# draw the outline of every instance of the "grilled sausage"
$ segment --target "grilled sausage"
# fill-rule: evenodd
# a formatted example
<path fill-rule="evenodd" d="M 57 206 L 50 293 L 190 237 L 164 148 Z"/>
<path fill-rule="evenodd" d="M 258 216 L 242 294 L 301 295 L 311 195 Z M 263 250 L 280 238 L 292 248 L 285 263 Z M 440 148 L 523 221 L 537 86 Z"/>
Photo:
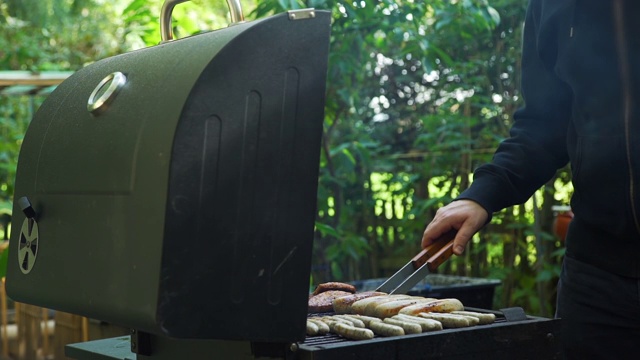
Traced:
<path fill-rule="evenodd" d="M 407 295 L 385 295 L 387 296 L 374 297 L 366 299 L 361 300 L 356 302 L 352 305 L 352 312 L 358 314 L 370 316 L 369 314 L 379 305 L 384 303 L 402 299 L 407 299 L 411 297 Z"/>
<path fill-rule="evenodd" d="M 362 320 L 352 316 L 346 315 L 335 315 L 332 317 L 343 319 L 352 322 L 352 325 L 355 327 L 362 328 L 366 327 L 364 322 Z"/>
<path fill-rule="evenodd" d="M 318 334 L 320 335 L 324 335 L 330 332 L 330 329 L 328 325 L 324 322 L 316 318 L 308 318 L 307 322 L 311 322 L 314 324 L 318 327 Z"/>
<path fill-rule="evenodd" d="M 421 303 L 406 307 L 400 310 L 400 314 L 411 315 L 417 315 L 421 313 L 435 312 L 442 313 L 449 313 L 453 311 L 459 311 L 464 310 L 463 304 L 457 299 L 451 298 L 446 299 L 439 299 L 431 301 Z"/>
<path fill-rule="evenodd" d="M 338 290 L 343 291 L 350 293 L 355 293 L 357 289 L 353 285 L 345 283 L 337 282 L 328 282 L 326 283 L 322 283 L 317 286 L 312 295 L 317 295 L 323 292 L 334 290 Z"/>
<path fill-rule="evenodd" d="M 404 329 L 398 326 L 385 323 L 382 321 L 373 321 L 369 323 L 369 328 L 376 334 L 383 336 L 401 336 L 405 334 Z"/>
<path fill-rule="evenodd" d="M 313 336 L 318 334 L 319 332 L 319 328 L 315 323 L 308 320 L 307 319 L 306 328 L 306 334 L 310 336 Z"/>
<path fill-rule="evenodd" d="M 320 317 L 319 319 L 327 324 L 331 329 L 331 323 L 340 322 L 340 323 L 344 323 L 348 325 L 353 326 L 353 322 L 345 319 L 339 318 L 332 316 L 323 316 L 325 317 Z"/>
<path fill-rule="evenodd" d="M 423 313 L 425 312 L 419 314 L 419 316 L 429 319 L 433 319 L 441 322 L 444 328 L 454 328 L 467 327 L 471 326 L 470 320 L 461 315 L 458 315 L 446 313 Z"/>
<path fill-rule="evenodd" d="M 405 307 L 426 302 L 430 302 L 431 300 L 424 298 L 410 298 L 384 303 L 379 305 L 374 308 L 372 312 L 368 313 L 365 313 L 365 315 L 377 317 L 383 319 L 397 314 Z"/>
<path fill-rule="evenodd" d="M 402 327 L 406 335 L 407 334 L 413 334 L 422 333 L 422 327 L 418 323 L 405 321 L 403 320 L 391 318 L 385 318 L 383 321 L 386 323 Z"/>
<path fill-rule="evenodd" d="M 415 316 L 406 315 L 402 314 L 399 314 L 392 317 L 392 318 L 401 320 L 409 322 L 413 322 L 419 324 L 424 332 L 431 331 L 442 330 L 443 328 L 442 323 L 436 320 Z"/>
<path fill-rule="evenodd" d="M 475 317 L 479 319 L 479 324 L 483 325 L 486 324 L 490 324 L 494 322 L 496 318 L 495 314 L 491 313 L 483 313 L 468 311 L 453 311 L 452 314 L 456 314 L 470 316 Z"/>
<path fill-rule="evenodd" d="M 338 298 L 333 301 L 333 309 L 336 314 L 348 314 L 352 313 L 352 305 L 357 301 L 371 297 L 377 296 L 388 295 L 384 292 L 370 291 L 366 291 L 368 292 L 363 292 L 345 296 Z"/>
<path fill-rule="evenodd" d="M 352 317 L 356 318 L 360 320 L 368 327 L 370 322 L 373 321 L 381 321 L 380 319 L 363 315 L 349 315 Z"/>
<path fill-rule="evenodd" d="M 365 340 L 374 338 L 374 333 L 372 330 L 364 328 L 359 328 L 348 325 L 344 323 L 336 322 L 333 328 L 333 332 L 348 339 L 357 340 Z"/>
<path fill-rule="evenodd" d="M 357 319 L 352 319 L 347 317 L 343 315 L 335 315 L 333 316 L 329 316 L 325 318 L 329 320 L 330 321 L 335 321 L 345 323 L 352 326 L 362 328 L 366 327 L 365 326 L 365 325 L 361 320 Z"/>
<path fill-rule="evenodd" d="M 341 319 L 332 319 L 329 317 L 325 317 L 320 319 L 329 327 L 331 333 L 337 333 L 335 329 L 336 325 L 341 324 L 348 325 L 346 326 L 352 327 L 351 323 L 350 323 L 345 320 Z"/>

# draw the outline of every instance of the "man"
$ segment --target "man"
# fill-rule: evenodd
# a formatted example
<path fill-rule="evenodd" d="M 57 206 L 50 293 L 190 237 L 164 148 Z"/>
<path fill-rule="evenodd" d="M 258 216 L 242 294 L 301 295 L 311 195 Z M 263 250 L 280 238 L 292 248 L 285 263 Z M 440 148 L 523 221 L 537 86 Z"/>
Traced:
<path fill-rule="evenodd" d="M 566 239 L 566 254 L 558 287 L 557 314 L 562 320 L 564 353 L 568 359 L 640 359 L 640 21 L 640 0 L 530 0 L 525 23 L 522 65 L 522 88 L 525 105 L 514 114 L 515 121 L 508 138 L 500 144 L 491 163 L 481 166 L 475 171 L 473 184 L 453 202 L 439 210 L 424 232 L 422 247 L 427 246 L 440 235 L 452 229 L 457 230 L 453 253 L 461 254 L 470 238 L 489 221 L 492 213 L 526 200 L 561 168 L 570 161 L 575 192 L 570 203 L 574 214 Z"/>

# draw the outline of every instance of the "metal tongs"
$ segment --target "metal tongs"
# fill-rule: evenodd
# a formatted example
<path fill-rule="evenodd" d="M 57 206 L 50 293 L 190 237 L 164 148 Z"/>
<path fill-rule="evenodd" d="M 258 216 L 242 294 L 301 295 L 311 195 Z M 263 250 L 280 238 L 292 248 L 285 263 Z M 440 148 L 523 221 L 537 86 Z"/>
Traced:
<path fill-rule="evenodd" d="M 376 291 L 384 292 L 390 294 L 405 294 L 430 273 L 434 271 L 445 261 L 450 258 L 453 253 L 453 240 L 458 231 L 449 231 L 419 253 L 398 271 L 377 288 Z"/>

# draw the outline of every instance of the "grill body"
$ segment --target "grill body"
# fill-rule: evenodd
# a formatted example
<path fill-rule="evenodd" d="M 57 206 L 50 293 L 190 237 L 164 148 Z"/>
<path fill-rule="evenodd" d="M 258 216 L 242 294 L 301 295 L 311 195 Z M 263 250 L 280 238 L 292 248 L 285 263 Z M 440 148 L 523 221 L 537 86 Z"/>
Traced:
<path fill-rule="evenodd" d="M 150 355 L 137 355 L 138 360 L 200 359 L 231 358 L 241 360 L 261 359 L 304 360 L 356 360 L 360 359 L 375 360 L 464 360 L 470 359 L 485 360 L 518 360 L 563 359 L 560 344 L 561 339 L 560 320 L 526 316 L 520 308 L 505 309 L 505 314 L 515 311 L 521 315 L 514 319 L 503 315 L 502 311 L 489 311 L 496 314 L 497 320 L 494 324 L 455 329 L 448 329 L 427 333 L 394 337 L 376 337 L 370 340 L 352 341 L 333 334 L 307 337 L 304 341 L 293 343 L 255 343 L 231 341 L 190 341 L 159 338 L 154 341 L 154 353 Z M 67 355 L 77 360 L 94 360 L 98 355 L 116 359 L 127 360 L 135 356 L 121 344 L 137 340 L 127 337 L 67 345 Z M 478 308 L 467 308 L 472 311 L 489 312 Z"/>

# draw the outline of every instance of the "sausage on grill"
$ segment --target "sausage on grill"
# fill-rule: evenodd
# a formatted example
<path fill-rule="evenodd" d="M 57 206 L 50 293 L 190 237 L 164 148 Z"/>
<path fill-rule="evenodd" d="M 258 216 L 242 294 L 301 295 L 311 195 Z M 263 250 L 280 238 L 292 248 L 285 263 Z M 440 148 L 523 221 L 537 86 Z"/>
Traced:
<path fill-rule="evenodd" d="M 443 328 L 442 323 L 436 320 L 415 316 L 406 315 L 402 314 L 399 314 L 392 317 L 393 318 L 409 322 L 413 322 L 419 324 L 422 328 L 423 332 L 430 331 L 442 330 Z"/>
<path fill-rule="evenodd" d="M 469 311 L 453 311 L 452 314 L 456 314 L 469 316 L 478 318 L 481 325 L 493 323 L 494 322 L 496 318 L 495 314 L 491 313 L 481 313 Z"/>
<path fill-rule="evenodd" d="M 330 328 L 329 327 L 326 323 L 322 321 L 317 318 L 308 318 L 306 323 L 311 323 L 315 324 L 318 328 L 318 335 L 324 335 L 330 332 Z"/>
<path fill-rule="evenodd" d="M 413 334 L 422 333 L 422 327 L 418 323 L 406 321 L 395 318 L 385 318 L 383 321 L 386 323 L 402 327 L 406 335 L 407 334 Z"/>
<path fill-rule="evenodd" d="M 380 304 L 397 300 L 410 298 L 412 296 L 406 295 L 386 295 L 382 296 L 378 296 L 364 299 L 357 301 L 352 304 L 351 311 L 353 313 L 363 315 L 367 315 L 373 312 L 374 309 Z"/>
<path fill-rule="evenodd" d="M 313 336 L 318 334 L 319 332 L 319 327 L 315 323 L 308 320 L 307 319 L 306 328 L 306 334 L 310 336 Z"/>
<path fill-rule="evenodd" d="M 464 306 L 458 299 L 452 298 L 445 299 L 439 299 L 427 302 L 422 302 L 414 305 L 408 306 L 400 310 L 399 313 L 407 315 L 417 315 L 421 313 L 435 312 L 442 313 L 449 313 L 453 311 L 459 311 L 464 310 Z"/>
<path fill-rule="evenodd" d="M 336 314 L 348 314 L 353 313 L 352 309 L 352 305 L 357 301 L 368 298 L 378 296 L 387 295 L 385 292 L 369 291 L 366 292 L 356 293 L 335 299 L 333 303 L 333 309 Z"/>
<path fill-rule="evenodd" d="M 332 331 L 337 334 L 346 338 L 354 340 L 365 340 L 374 338 L 374 333 L 372 330 L 364 328 L 359 328 L 349 325 L 345 323 L 337 322 L 333 323 Z"/>
<path fill-rule="evenodd" d="M 434 312 L 426 313 L 419 313 L 419 316 L 429 319 L 433 319 L 441 322 L 444 328 L 453 328 L 468 327 L 472 325 L 467 317 L 460 315 L 451 314 L 447 313 L 432 313 Z"/>
<path fill-rule="evenodd" d="M 404 329 L 398 326 L 385 323 L 382 321 L 373 321 L 369 323 L 369 328 L 376 334 L 383 336 L 400 336 L 405 335 Z"/>
<path fill-rule="evenodd" d="M 368 313 L 365 313 L 365 315 L 373 316 L 382 319 L 398 314 L 403 308 L 414 305 L 432 301 L 432 299 L 424 298 L 410 298 L 384 303 L 379 305 L 374 308 L 372 312 Z"/>

